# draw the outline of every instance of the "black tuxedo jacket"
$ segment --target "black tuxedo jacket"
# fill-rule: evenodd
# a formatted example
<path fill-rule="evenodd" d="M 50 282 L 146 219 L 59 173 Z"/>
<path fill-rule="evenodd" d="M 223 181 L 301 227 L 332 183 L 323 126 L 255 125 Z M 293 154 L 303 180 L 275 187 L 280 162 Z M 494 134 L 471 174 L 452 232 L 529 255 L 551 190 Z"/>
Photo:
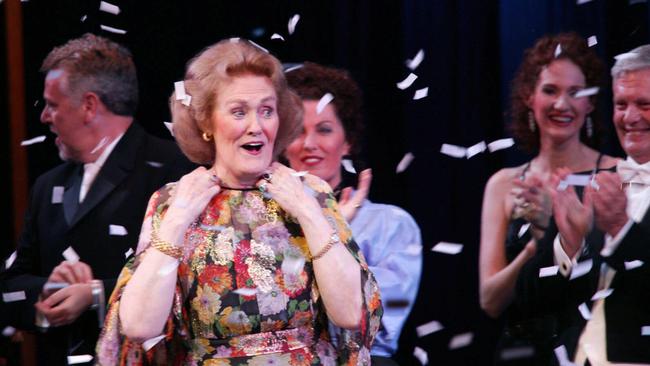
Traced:
<path fill-rule="evenodd" d="M 79 205 L 78 198 L 83 165 L 67 162 L 41 175 L 34 184 L 17 250 L 17 257 L 12 266 L 0 275 L 2 292 L 24 291 L 27 300 L 13 302 L 5 304 L 10 323 L 20 329 L 35 330 L 35 303 L 50 273 L 64 258 L 61 253 L 71 246 L 79 257 L 92 268 L 94 278 L 103 280 L 106 302 L 115 286 L 116 278 L 126 261 L 129 249 L 136 249 L 140 230 L 148 200 L 153 193 L 166 183 L 177 180 L 192 169 L 192 165 L 181 153 L 176 144 L 149 135 L 134 122 L 125 133 L 105 162 L 87 193 L 83 202 Z M 66 364 L 66 356 L 70 354 L 93 354 L 99 330 L 96 312 L 88 310 L 70 326 L 52 328 L 37 334 L 39 363 L 51 365 Z"/>
<path fill-rule="evenodd" d="M 592 303 L 591 298 L 598 289 L 601 266 L 604 262 L 617 271 L 609 287 L 614 290 L 604 301 L 606 329 L 607 356 L 610 362 L 633 363 L 650 363 L 650 335 L 642 335 L 642 327 L 650 325 L 650 208 L 640 223 L 634 223 L 611 256 L 605 257 L 599 255 L 605 238 L 602 233 L 593 232 L 586 240 L 585 250 L 581 254 L 577 262 L 592 261 L 591 270 L 583 276 L 574 279 L 566 278 L 559 273 L 555 276 L 539 277 L 540 268 L 554 266 L 553 241 L 557 233 L 556 225 L 552 223 L 544 238 L 539 242 L 536 254 L 523 268 L 518 279 L 515 301 L 523 308 L 527 317 L 538 317 L 542 315 L 552 314 L 557 320 L 557 336 L 555 340 L 555 347 L 565 345 L 572 361 L 575 354 L 577 344 L 586 322 L 577 308 L 584 302 L 591 309 Z M 553 357 L 553 364 L 557 364 L 557 360 Z"/>

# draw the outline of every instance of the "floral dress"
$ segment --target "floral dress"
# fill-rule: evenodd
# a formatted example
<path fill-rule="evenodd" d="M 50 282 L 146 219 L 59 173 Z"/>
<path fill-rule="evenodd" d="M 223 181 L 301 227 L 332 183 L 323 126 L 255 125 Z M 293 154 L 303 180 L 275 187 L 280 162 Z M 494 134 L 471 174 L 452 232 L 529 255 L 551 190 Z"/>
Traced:
<path fill-rule="evenodd" d="M 165 213 L 174 184 L 167 185 L 152 196 L 146 213 L 137 254 L 123 269 L 109 303 L 109 308 L 97 348 L 98 365 L 266 365 L 369 365 L 371 344 L 379 326 L 382 309 L 377 285 L 338 208 L 329 186 L 319 178 L 307 175 L 305 188 L 314 194 L 331 226 L 336 230 L 341 241 L 360 264 L 363 300 L 361 325 L 357 330 L 336 329 L 337 334 L 329 335 L 328 320 L 315 278 L 309 248 L 298 222 L 281 209 L 277 203 L 258 190 L 238 190 L 224 189 L 212 199 L 203 212 L 187 231 L 184 245 L 185 255 L 178 265 L 176 288 L 171 311 L 161 336 L 141 344 L 129 340 L 120 332 L 119 307 L 121 294 L 149 245 L 152 228 Z M 169 273 L 176 268 L 161 268 L 159 274 Z"/>

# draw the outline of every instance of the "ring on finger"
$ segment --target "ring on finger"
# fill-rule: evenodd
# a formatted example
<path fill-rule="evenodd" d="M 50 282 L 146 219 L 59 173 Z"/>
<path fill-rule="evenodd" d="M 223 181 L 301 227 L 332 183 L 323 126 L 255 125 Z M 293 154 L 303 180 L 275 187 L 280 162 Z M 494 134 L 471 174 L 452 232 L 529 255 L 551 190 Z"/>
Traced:
<path fill-rule="evenodd" d="M 213 182 L 215 183 L 219 183 L 219 179 L 217 175 L 216 174 L 212 174 L 209 179 Z"/>
<path fill-rule="evenodd" d="M 268 182 L 270 182 L 272 180 L 273 174 L 271 173 L 266 173 L 261 177 Z"/>
<path fill-rule="evenodd" d="M 259 190 L 262 192 L 267 192 L 267 182 L 264 182 L 259 185 Z"/>

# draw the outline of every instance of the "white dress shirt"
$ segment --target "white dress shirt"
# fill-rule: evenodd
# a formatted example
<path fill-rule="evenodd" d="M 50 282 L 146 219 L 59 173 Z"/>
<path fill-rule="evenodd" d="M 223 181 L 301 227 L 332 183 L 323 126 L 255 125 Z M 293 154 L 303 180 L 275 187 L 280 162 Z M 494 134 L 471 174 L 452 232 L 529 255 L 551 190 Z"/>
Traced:
<path fill-rule="evenodd" d="M 79 203 L 82 203 L 87 193 L 106 160 L 115 147 L 122 137 L 123 133 L 116 138 L 108 145 L 104 149 L 99 157 L 93 162 L 84 164 L 84 172 L 80 189 L 79 196 Z"/>

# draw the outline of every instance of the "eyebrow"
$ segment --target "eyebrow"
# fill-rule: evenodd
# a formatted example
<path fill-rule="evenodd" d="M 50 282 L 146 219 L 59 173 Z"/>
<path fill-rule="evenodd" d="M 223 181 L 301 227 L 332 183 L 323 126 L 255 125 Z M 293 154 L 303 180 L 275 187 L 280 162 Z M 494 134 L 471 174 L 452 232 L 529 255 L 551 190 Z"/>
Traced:
<path fill-rule="evenodd" d="M 226 105 L 235 104 L 248 104 L 248 101 L 243 99 L 234 99 L 230 100 L 226 100 L 225 103 Z M 271 101 L 276 101 L 277 99 L 277 97 L 273 96 L 269 96 L 264 98 L 259 102 L 261 103 L 265 103 Z"/>

